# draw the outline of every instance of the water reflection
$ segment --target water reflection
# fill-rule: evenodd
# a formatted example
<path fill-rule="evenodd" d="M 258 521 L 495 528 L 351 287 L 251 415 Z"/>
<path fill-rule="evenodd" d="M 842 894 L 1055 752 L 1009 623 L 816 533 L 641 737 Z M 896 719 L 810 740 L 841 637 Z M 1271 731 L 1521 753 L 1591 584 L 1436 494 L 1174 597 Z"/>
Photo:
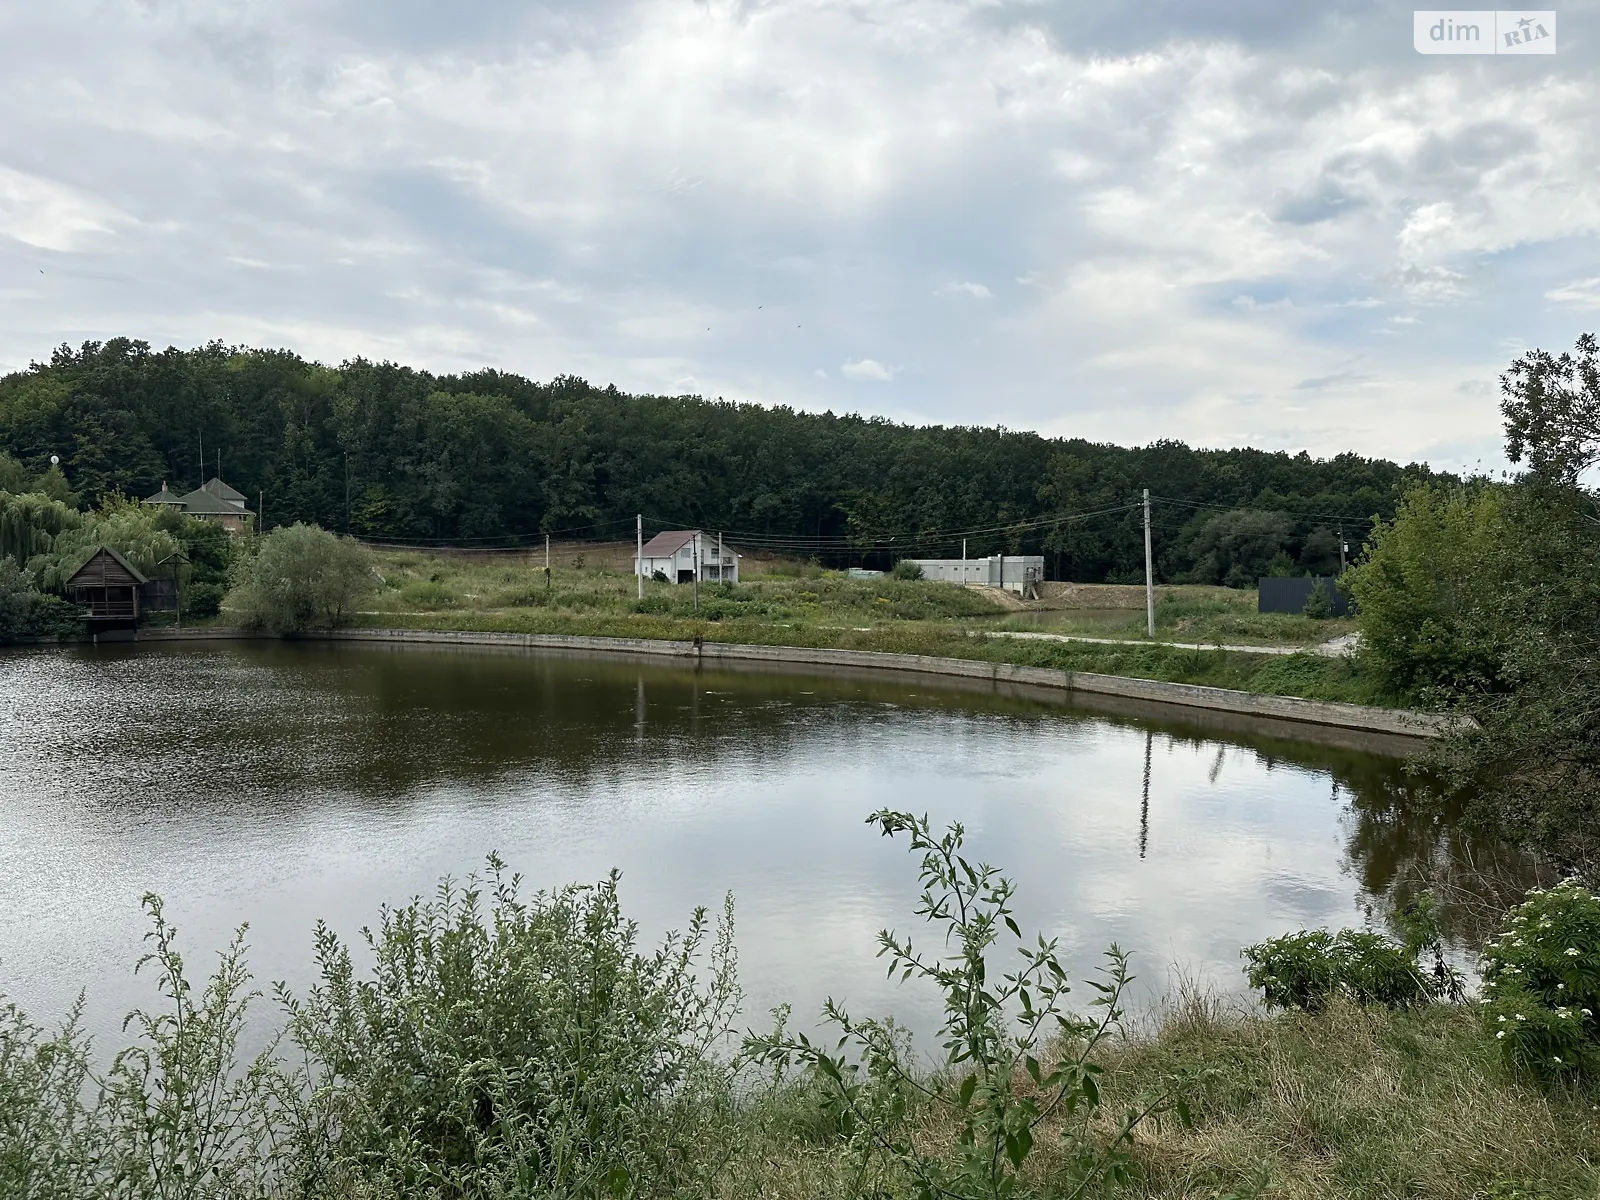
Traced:
<path fill-rule="evenodd" d="M 1080 971 L 1113 939 L 1138 952 L 1146 987 L 1160 991 L 1168 963 L 1229 989 L 1239 987 L 1238 946 L 1299 926 L 1358 924 L 1428 879 L 1461 879 L 1490 862 L 1507 882 L 1524 869 L 1410 803 L 1415 785 L 1394 758 L 1260 732 L 1214 732 L 1195 723 L 1068 709 L 1059 696 L 959 690 L 903 678 L 715 671 L 662 664 L 461 650 L 302 645 L 31 651 L 0 656 L 0 987 L 41 1015 L 60 1012 L 85 985 L 95 1026 L 110 1029 L 136 990 L 127 979 L 142 930 L 137 897 L 160 890 L 191 948 L 221 946 L 232 926 L 248 919 L 258 976 L 304 986 L 311 924 L 319 915 L 352 934 L 378 907 L 477 868 L 492 848 L 541 887 L 624 869 L 624 900 L 651 934 L 681 925 L 691 908 L 735 892 L 751 1018 L 784 999 L 809 1014 L 830 994 L 928 1026 L 937 1005 L 888 985 L 874 956 L 877 929 L 910 923 L 916 864 L 862 827 L 866 813 L 889 804 L 967 823 L 973 853 L 1003 865 L 1021 884 L 1019 920 L 1060 936 Z M 1463 902 L 1447 912 L 1470 937 L 1474 907 Z"/>

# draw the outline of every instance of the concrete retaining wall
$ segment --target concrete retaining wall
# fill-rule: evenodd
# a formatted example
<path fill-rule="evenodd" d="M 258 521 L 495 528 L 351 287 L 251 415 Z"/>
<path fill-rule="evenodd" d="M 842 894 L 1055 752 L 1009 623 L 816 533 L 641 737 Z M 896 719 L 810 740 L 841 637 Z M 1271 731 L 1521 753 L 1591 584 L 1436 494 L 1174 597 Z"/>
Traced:
<path fill-rule="evenodd" d="M 1005 684 L 1019 684 L 1061 691 L 1249 715 L 1277 720 L 1415 738 L 1436 738 L 1458 727 L 1459 717 L 1249 693 L 1236 690 L 972 660 L 869 651 L 624 638 L 482 632 L 353 629 L 309 636 L 310 640 L 396 644 L 473 645 L 695 659 L 702 662 L 738 661 L 904 671 Z M 225 640 L 263 636 L 232 630 L 142 630 L 140 641 Z"/>

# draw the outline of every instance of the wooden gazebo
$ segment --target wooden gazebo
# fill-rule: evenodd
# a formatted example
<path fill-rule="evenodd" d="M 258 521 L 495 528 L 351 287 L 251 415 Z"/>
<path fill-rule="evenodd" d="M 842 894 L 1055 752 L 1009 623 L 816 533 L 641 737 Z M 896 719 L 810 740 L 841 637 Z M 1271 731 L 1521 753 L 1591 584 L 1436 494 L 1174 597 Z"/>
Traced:
<path fill-rule="evenodd" d="M 130 637 L 136 629 L 140 607 L 140 588 L 148 583 L 146 577 L 115 549 L 104 547 L 97 550 L 66 582 L 65 589 L 76 602 L 86 607 L 91 631 L 98 641 L 102 635 L 126 631 Z"/>

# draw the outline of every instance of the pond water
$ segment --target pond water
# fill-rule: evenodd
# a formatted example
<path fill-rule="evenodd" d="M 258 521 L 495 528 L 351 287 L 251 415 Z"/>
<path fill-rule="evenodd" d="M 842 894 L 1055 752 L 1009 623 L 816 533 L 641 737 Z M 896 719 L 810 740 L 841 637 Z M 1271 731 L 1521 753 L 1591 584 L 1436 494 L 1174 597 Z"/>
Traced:
<path fill-rule="evenodd" d="M 1000 865 L 1020 883 L 1019 921 L 1058 938 L 1080 974 L 1113 939 L 1134 953 L 1144 1000 L 1166 991 L 1176 971 L 1225 991 L 1241 990 L 1240 946 L 1298 927 L 1360 925 L 1424 868 L 1481 852 L 1446 825 L 1410 813 L 1407 778 L 1393 756 L 1191 726 L 1177 709 L 1156 720 L 1082 712 L 1047 694 L 958 691 L 910 676 L 697 671 L 687 665 L 444 648 L 227 643 L 4 652 L 0 672 L 0 989 L 40 1020 L 54 1019 L 85 989 L 89 1030 L 111 1039 L 129 1003 L 149 997 L 147 978 L 131 976 L 145 927 L 140 895 L 160 892 L 197 974 L 245 921 L 257 979 L 309 984 L 312 923 L 320 916 L 349 938 L 390 904 L 479 869 L 494 850 L 538 888 L 623 872 L 623 903 L 652 939 L 732 891 L 748 1022 L 785 1000 L 809 1018 L 831 994 L 859 1013 L 892 1013 L 922 1031 L 937 1021 L 937 998 L 886 982 L 875 954 L 879 928 L 914 929 L 915 861 L 862 823 L 884 805 L 966 823 L 971 855 Z"/>

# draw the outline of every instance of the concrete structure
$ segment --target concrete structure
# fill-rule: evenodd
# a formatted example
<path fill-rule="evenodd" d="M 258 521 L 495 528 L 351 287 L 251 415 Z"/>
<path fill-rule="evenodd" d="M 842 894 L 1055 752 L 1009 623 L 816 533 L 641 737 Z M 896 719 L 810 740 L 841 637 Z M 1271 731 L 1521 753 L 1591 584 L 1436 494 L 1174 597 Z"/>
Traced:
<path fill-rule="evenodd" d="M 697 566 L 701 582 L 738 582 L 740 555 L 717 535 L 698 530 L 662 531 L 644 545 L 641 554 L 634 556 L 634 573 L 649 578 L 659 573 L 670 583 L 693 583 Z"/>
<path fill-rule="evenodd" d="M 240 533 L 247 529 L 251 515 L 246 506 L 246 497 L 216 476 L 199 488 L 182 496 L 178 496 L 168 490 L 165 481 L 158 493 L 145 499 L 144 503 L 159 507 L 173 507 L 191 516 L 220 523 L 229 533 Z"/>
<path fill-rule="evenodd" d="M 1038 586 L 1044 579 L 1044 560 L 1042 555 L 1024 556 L 992 556 L 980 559 L 957 559 L 911 560 L 922 568 L 924 578 L 973 586 L 1001 588 L 1029 598 L 1036 598 Z"/>

